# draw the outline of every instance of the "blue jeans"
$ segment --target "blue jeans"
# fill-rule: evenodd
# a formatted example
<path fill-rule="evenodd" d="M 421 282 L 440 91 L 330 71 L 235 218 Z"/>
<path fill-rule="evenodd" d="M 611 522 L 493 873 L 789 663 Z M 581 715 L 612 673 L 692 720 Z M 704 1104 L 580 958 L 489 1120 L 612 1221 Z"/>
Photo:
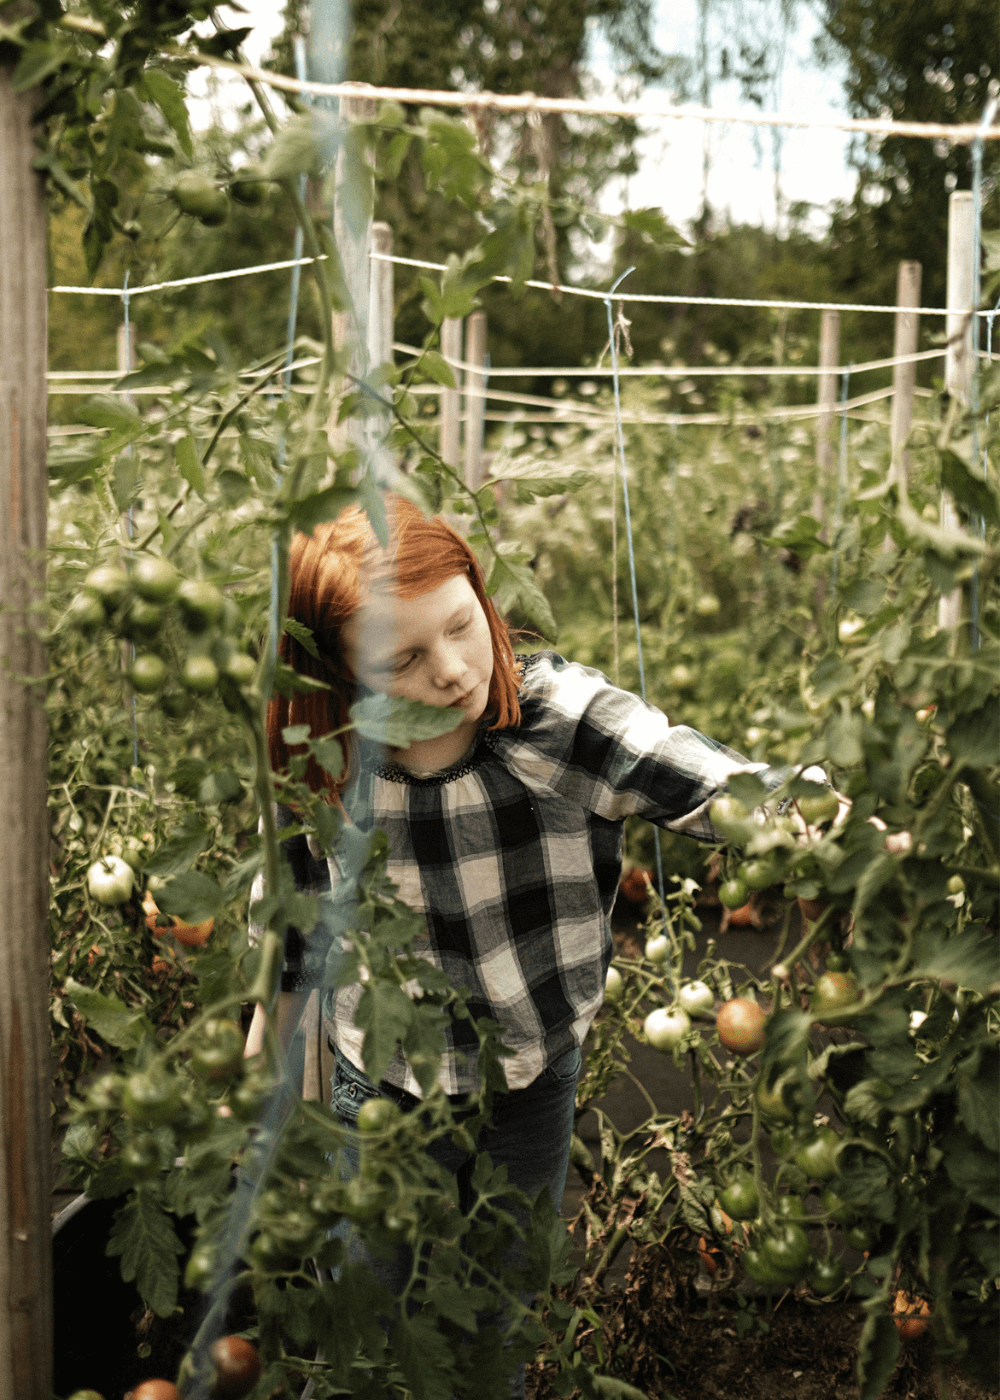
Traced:
<path fill-rule="evenodd" d="M 558 1212 L 565 1185 L 574 1120 L 576 1087 L 581 1065 L 581 1050 L 576 1046 L 558 1058 L 528 1087 L 493 1095 L 492 1124 L 480 1132 L 477 1151 L 488 1153 L 495 1167 L 506 1165 L 509 1181 L 532 1199 L 545 1187 Z M 393 1099 L 406 1113 L 419 1108 L 419 1099 L 384 1082 L 377 1087 L 337 1049 L 331 1107 L 345 1126 L 356 1126 L 358 1111 L 365 1100 L 379 1095 Z M 399 1246 L 389 1258 L 372 1255 L 355 1231 L 348 1235 L 349 1257 L 367 1262 L 378 1282 L 394 1295 L 401 1293 L 412 1272 L 413 1256 L 409 1246 Z M 428 1154 L 457 1179 L 460 1208 L 467 1213 L 473 1202 L 470 1180 L 476 1158 L 445 1136 L 432 1143 Z M 358 1150 L 352 1147 L 342 1151 L 342 1161 L 349 1176 L 358 1170 Z M 511 1381 L 512 1400 L 523 1400 L 525 1384 L 523 1365 Z M 520 1242 L 515 1242 L 504 1259 L 504 1267 L 517 1263 Z M 526 1223 L 526 1213 L 516 1208 L 511 1211 L 522 1226 Z"/>

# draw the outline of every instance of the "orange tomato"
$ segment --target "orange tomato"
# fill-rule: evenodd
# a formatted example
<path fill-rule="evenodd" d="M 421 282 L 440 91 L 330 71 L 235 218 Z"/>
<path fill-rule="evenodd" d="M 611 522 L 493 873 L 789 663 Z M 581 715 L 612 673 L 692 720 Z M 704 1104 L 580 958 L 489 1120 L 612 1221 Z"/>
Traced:
<path fill-rule="evenodd" d="M 926 1300 L 914 1297 L 904 1290 L 897 1290 L 893 1310 L 893 1320 L 901 1339 L 905 1341 L 913 1340 L 923 1334 L 926 1329 L 930 1312 L 929 1305 Z"/>
<path fill-rule="evenodd" d="M 214 920 L 210 918 L 198 924 L 191 924 L 170 916 L 162 915 L 151 893 L 147 891 L 144 896 L 143 903 L 147 925 L 154 935 L 158 936 L 168 932 L 180 943 L 189 947 L 201 947 L 206 943 L 213 929 Z M 158 918 L 170 918 L 169 928 L 157 923 Z"/>
<path fill-rule="evenodd" d="M 744 905 L 734 910 L 730 911 L 728 921 L 730 926 L 744 927 L 753 925 L 753 911 L 751 903 L 749 902 Z"/>

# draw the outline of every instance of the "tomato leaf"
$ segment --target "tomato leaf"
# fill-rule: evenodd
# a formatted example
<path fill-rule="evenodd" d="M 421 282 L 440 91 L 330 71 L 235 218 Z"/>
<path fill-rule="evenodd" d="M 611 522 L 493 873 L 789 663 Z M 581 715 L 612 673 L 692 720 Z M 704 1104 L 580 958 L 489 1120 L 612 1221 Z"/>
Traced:
<path fill-rule="evenodd" d="M 184 1250 L 170 1219 L 153 1190 L 136 1190 L 115 1215 L 106 1251 L 109 1256 L 121 1256 L 121 1275 L 126 1282 L 134 1281 L 143 1300 L 158 1316 L 167 1317 L 173 1312 L 177 1298 L 179 1271 L 177 1257 Z"/>
<path fill-rule="evenodd" d="M 487 582 L 486 591 L 502 614 L 517 606 L 546 638 L 557 640 L 558 629 L 548 601 L 536 583 L 529 567 L 519 558 L 496 555 Z"/>
<path fill-rule="evenodd" d="M 366 1074 L 375 1084 L 381 1079 L 396 1050 L 397 1044 L 406 1036 L 414 1014 L 414 1006 L 402 988 L 393 983 L 377 978 L 371 980 L 364 988 L 355 1013 L 355 1024 L 365 1032 L 363 1050 Z"/>
<path fill-rule="evenodd" d="M 144 864 L 145 871 L 149 874 L 165 877 L 178 874 L 190 868 L 209 842 L 211 833 L 206 823 L 197 814 L 187 813 L 179 824 L 173 836 L 159 846 L 151 858 L 147 859 Z"/>
<path fill-rule="evenodd" d="M 930 936 L 918 940 L 915 956 L 915 965 L 907 975 L 912 980 L 930 978 L 950 981 L 975 992 L 985 994 L 996 988 L 1000 980 L 1000 968 L 995 941 L 980 925 L 969 925 L 959 933 L 933 946 Z"/>
<path fill-rule="evenodd" d="M 189 434 L 177 441 L 174 448 L 175 462 L 180 475 L 198 495 L 204 496 L 204 474 L 194 439 Z"/>
<path fill-rule="evenodd" d="M 193 150 L 188 114 L 182 90 L 176 82 L 161 70 L 147 66 L 143 74 L 143 82 L 151 99 L 159 109 L 170 127 L 174 131 L 185 154 L 191 157 Z"/>
<path fill-rule="evenodd" d="M 857 1371 L 860 1388 L 860 1400 L 876 1400 L 883 1392 L 894 1369 L 900 1350 L 900 1340 L 895 1324 L 880 1302 L 867 1316 L 860 1336 Z"/>
<path fill-rule="evenodd" d="M 67 998 L 72 1001 L 89 1027 L 111 1045 L 124 1050 L 133 1050 L 148 1037 L 154 1035 L 154 1029 L 146 1017 L 115 997 L 109 997 L 77 983 L 73 978 L 67 978 L 64 985 Z"/>
<path fill-rule="evenodd" d="M 410 1318 L 401 1315 L 396 1321 L 393 1339 L 393 1349 L 414 1400 L 449 1400 L 455 1391 L 456 1374 L 451 1347 L 446 1339 L 437 1329 L 431 1317 L 422 1313 Z"/>
<path fill-rule="evenodd" d="M 225 901 L 221 887 L 208 876 L 196 871 L 190 870 L 174 877 L 156 893 L 156 901 L 162 912 L 175 916 L 187 922 L 196 924 L 216 915 Z"/>
<path fill-rule="evenodd" d="M 311 629 L 292 617 L 286 617 L 283 625 L 285 632 L 289 635 L 311 656 L 315 659 L 320 659 L 320 654 Z"/>
<path fill-rule="evenodd" d="M 393 747 L 408 747 L 411 743 L 441 736 L 454 730 L 464 719 L 464 712 L 457 708 L 429 706 L 422 702 L 372 693 L 350 706 L 349 716 L 361 737 Z"/>

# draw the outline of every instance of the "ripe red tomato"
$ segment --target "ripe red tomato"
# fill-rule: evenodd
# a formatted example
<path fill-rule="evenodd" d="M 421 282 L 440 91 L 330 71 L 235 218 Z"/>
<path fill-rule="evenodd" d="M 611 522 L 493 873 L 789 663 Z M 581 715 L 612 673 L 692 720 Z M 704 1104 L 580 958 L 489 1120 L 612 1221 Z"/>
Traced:
<path fill-rule="evenodd" d="M 144 1381 L 131 1392 L 125 1400 L 184 1400 L 180 1391 L 172 1382 L 161 1379 L 152 1379 Z"/>
<path fill-rule="evenodd" d="M 190 924 L 174 917 L 162 914 L 158 907 L 152 894 L 148 890 L 143 897 L 143 908 L 145 912 L 147 926 L 156 937 L 169 932 L 182 945 L 190 947 L 201 947 L 206 943 L 213 929 L 214 920 L 210 918 L 198 924 Z"/>
<path fill-rule="evenodd" d="M 765 1013 L 751 998 L 737 997 L 723 1004 L 718 1013 L 716 1022 L 719 1038 L 724 1047 L 736 1054 L 745 1055 L 753 1054 L 764 1045 L 764 1031 Z"/>
<path fill-rule="evenodd" d="M 214 1386 L 212 1392 L 213 1400 L 241 1400 L 254 1388 L 261 1374 L 261 1363 L 256 1347 L 245 1338 L 232 1334 L 212 1342 L 210 1353 L 215 1372 Z"/>
<path fill-rule="evenodd" d="M 897 1290 L 895 1297 L 893 1311 L 893 1319 L 901 1339 L 905 1341 L 913 1340 L 926 1330 L 930 1312 L 929 1304 L 924 1300 L 915 1297 L 904 1290 Z"/>

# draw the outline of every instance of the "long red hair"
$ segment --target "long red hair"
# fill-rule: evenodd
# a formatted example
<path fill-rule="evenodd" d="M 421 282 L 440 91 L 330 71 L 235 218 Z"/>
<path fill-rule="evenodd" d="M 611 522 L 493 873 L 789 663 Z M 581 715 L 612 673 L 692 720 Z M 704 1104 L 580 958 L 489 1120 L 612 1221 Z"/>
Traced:
<path fill-rule="evenodd" d="M 400 597 L 411 598 L 430 592 L 457 575 L 466 575 L 485 614 L 492 639 L 494 663 L 488 698 L 491 729 L 515 726 L 520 722 L 517 665 L 509 628 L 486 593 L 483 570 L 465 540 L 440 517 L 430 519 L 405 498 L 393 493 L 385 499 L 391 534 L 387 550 L 381 546 L 363 509 L 349 506 L 335 521 L 317 526 L 311 535 L 296 533 L 290 548 L 291 583 L 288 616 L 310 630 L 320 657 L 316 658 L 289 633 L 282 634 L 280 657 L 299 674 L 324 682 L 330 689 L 312 693 L 296 693 L 291 700 L 276 694 L 268 706 L 267 727 L 271 765 L 277 772 L 287 769 L 290 752 L 281 735 L 288 725 L 308 724 L 311 738 L 319 738 L 349 723 L 348 709 L 357 697 L 357 685 L 343 643 L 343 629 L 375 582 L 393 578 Z M 351 777 L 351 745 L 344 744 L 344 771 L 336 782 L 310 758 L 305 779 L 313 791 L 339 795 Z"/>

